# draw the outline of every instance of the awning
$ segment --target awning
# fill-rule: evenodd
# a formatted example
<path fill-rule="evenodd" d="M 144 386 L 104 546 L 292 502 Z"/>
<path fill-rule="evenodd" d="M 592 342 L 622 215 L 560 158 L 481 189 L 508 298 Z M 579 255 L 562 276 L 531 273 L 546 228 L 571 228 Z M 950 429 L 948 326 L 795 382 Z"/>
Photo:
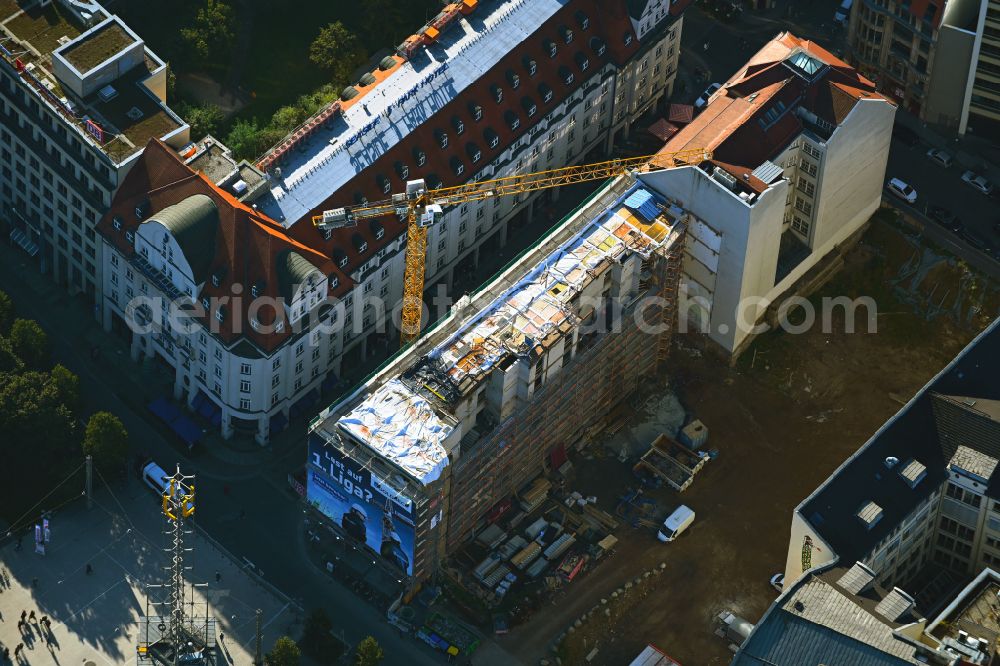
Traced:
<path fill-rule="evenodd" d="M 10 231 L 10 238 L 18 245 L 28 253 L 30 257 L 35 257 L 39 251 L 38 245 L 31 241 L 23 230 L 15 228 Z"/>
<path fill-rule="evenodd" d="M 279 411 L 270 418 L 270 430 L 272 434 L 282 431 L 288 425 L 288 420 L 283 412 Z"/>
<path fill-rule="evenodd" d="M 660 118 L 646 129 L 648 132 L 665 143 L 675 134 L 680 130 L 677 126 L 663 118 Z"/>
<path fill-rule="evenodd" d="M 171 428 L 189 447 L 194 445 L 202 439 L 203 434 L 200 427 L 195 423 L 183 415 L 179 415 L 178 418 L 171 423 Z"/>
<path fill-rule="evenodd" d="M 321 385 L 321 389 L 324 391 L 330 390 L 336 387 L 339 382 L 339 377 L 334 373 L 330 373 L 324 380 Z"/>
<path fill-rule="evenodd" d="M 173 404 L 165 398 L 161 397 L 149 403 L 148 408 L 153 414 L 168 424 L 173 422 L 180 414 L 180 410 Z"/>
<path fill-rule="evenodd" d="M 669 109 L 668 120 L 674 123 L 680 123 L 684 124 L 689 123 L 693 120 L 694 108 L 692 105 L 680 104 L 671 104 Z"/>

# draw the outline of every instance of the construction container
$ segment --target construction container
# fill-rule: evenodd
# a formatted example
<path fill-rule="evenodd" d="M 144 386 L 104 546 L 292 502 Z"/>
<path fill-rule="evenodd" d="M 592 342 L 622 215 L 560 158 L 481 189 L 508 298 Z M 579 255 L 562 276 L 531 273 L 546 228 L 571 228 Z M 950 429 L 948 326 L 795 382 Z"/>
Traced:
<path fill-rule="evenodd" d="M 477 580 L 483 581 L 500 563 L 501 561 L 500 557 L 496 554 L 491 554 L 486 558 L 473 570 L 473 574 Z"/>
<path fill-rule="evenodd" d="M 549 564 L 547 560 L 543 558 L 538 558 L 532 565 L 527 568 L 526 575 L 532 579 L 536 578 L 546 570 Z"/>
<path fill-rule="evenodd" d="M 487 548 L 492 550 L 500 545 L 507 538 L 507 534 L 498 524 L 491 524 L 486 528 L 476 537 L 476 541 Z"/>
<path fill-rule="evenodd" d="M 509 567 L 503 564 L 500 564 L 487 575 L 481 581 L 484 586 L 491 589 L 497 586 L 511 571 Z"/>
<path fill-rule="evenodd" d="M 522 570 L 536 560 L 542 551 L 541 545 L 537 542 L 533 541 L 527 545 L 510 560 L 511 564 L 518 570 Z"/>
<path fill-rule="evenodd" d="M 552 561 L 563 555 L 575 541 L 575 536 L 570 533 L 564 533 L 547 547 L 543 554 L 546 560 Z"/>
<path fill-rule="evenodd" d="M 526 528 L 524 533 L 528 538 L 533 540 L 538 538 L 539 535 L 548 528 L 548 522 L 544 517 L 538 519 Z"/>
<path fill-rule="evenodd" d="M 503 546 L 499 548 L 497 552 L 501 559 L 506 560 L 510 559 L 516 554 L 520 552 L 524 547 L 528 545 L 528 541 L 524 538 L 518 535 L 515 535 L 508 540 Z"/>
<path fill-rule="evenodd" d="M 679 441 L 686 446 L 692 449 L 697 449 L 702 447 L 707 443 L 708 435 L 708 429 L 701 421 L 696 419 L 680 430 L 679 437 Z"/>

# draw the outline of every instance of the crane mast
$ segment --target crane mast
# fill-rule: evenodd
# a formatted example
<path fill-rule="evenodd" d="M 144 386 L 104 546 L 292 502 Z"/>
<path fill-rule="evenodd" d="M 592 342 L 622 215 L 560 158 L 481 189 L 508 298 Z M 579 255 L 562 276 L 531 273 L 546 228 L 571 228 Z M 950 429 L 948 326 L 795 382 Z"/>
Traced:
<path fill-rule="evenodd" d="M 401 327 L 401 342 L 405 347 L 419 336 L 421 326 L 428 228 L 440 219 L 445 207 L 500 197 L 515 196 L 575 183 L 609 179 L 631 171 L 648 171 L 698 163 L 711 157 L 711 151 L 698 148 L 638 157 L 624 158 L 589 164 L 515 175 L 428 190 L 423 179 L 408 181 L 404 193 L 393 194 L 389 199 L 364 205 L 327 210 L 312 218 L 314 225 L 324 230 L 355 226 L 360 221 L 394 214 L 406 220 L 407 230 Z"/>

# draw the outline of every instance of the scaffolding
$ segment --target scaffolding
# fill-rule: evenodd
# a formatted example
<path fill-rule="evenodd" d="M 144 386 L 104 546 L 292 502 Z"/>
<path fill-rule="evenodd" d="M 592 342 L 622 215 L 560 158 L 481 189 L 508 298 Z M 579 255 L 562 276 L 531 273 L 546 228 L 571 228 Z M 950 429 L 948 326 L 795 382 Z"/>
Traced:
<path fill-rule="evenodd" d="M 588 334 L 591 339 L 580 339 L 576 356 L 552 379 L 542 386 L 506 420 L 462 455 L 451 471 L 450 515 L 446 550 L 451 552 L 470 539 L 484 516 L 493 506 L 514 494 L 545 469 L 547 459 L 555 449 L 584 445 L 604 429 L 617 407 L 638 390 L 642 378 L 655 373 L 668 356 L 677 315 L 677 298 L 684 239 L 684 224 L 679 222 L 674 225 L 672 242 L 665 243 L 642 263 L 638 295 L 623 308 L 619 318 L 620 330 Z M 637 308 L 642 308 L 644 321 L 664 325 L 653 345 L 634 317 Z M 648 296 L 659 296 L 650 303 Z"/>

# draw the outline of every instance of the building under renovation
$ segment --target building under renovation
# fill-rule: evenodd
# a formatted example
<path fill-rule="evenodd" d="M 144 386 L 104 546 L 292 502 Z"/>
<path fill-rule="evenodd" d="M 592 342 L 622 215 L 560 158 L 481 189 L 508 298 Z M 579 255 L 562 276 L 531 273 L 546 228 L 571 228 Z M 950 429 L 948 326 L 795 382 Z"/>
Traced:
<path fill-rule="evenodd" d="M 432 575 L 443 557 L 474 536 L 494 507 L 503 504 L 542 472 L 560 467 L 568 451 L 602 428 L 613 408 L 634 393 L 642 377 L 653 372 L 667 351 L 675 315 L 674 303 L 688 215 L 680 206 L 649 191 L 639 176 L 622 176 L 600 190 L 536 246 L 476 294 L 463 298 L 447 317 L 346 399 L 328 408 L 310 424 L 307 499 L 351 538 L 364 543 L 418 583 Z"/>

